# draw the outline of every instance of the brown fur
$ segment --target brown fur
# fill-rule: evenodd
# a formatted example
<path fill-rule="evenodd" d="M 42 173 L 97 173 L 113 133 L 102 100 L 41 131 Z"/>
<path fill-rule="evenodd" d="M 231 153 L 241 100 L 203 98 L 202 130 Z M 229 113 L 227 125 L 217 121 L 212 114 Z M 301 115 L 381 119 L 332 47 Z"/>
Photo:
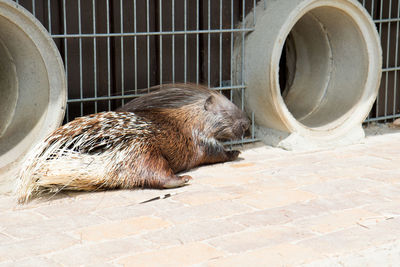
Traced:
<path fill-rule="evenodd" d="M 226 151 L 219 141 L 240 138 L 249 127 L 249 122 L 244 113 L 223 96 L 202 86 L 180 85 L 164 85 L 158 90 L 133 100 L 115 112 L 104 112 L 79 118 L 59 128 L 44 140 L 30 157 L 20 176 L 19 198 L 20 202 L 26 202 L 30 197 L 46 192 L 57 192 L 63 189 L 76 190 L 84 190 L 145 187 L 158 188 L 169 188 L 181 186 L 188 182 L 191 176 L 177 176 L 176 173 L 201 165 L 234 160 L 239 155 L 239 151 Z"/>

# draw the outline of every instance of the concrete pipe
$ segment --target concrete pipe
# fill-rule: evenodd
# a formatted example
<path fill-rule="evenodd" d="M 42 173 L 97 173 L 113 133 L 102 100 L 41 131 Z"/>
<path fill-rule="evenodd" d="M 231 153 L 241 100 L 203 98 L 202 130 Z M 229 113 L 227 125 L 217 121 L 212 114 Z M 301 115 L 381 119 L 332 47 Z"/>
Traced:
<path fill-rule="evenodd" d="M 15 173 L 24 154 L 36 143 L 43 138 L 51 131 L 60 125 L 64 116 L 66 101 L 66 83 L 63 64 L 57 48 L 45 28 L 30 13 L 14 2 L 6 0 L 0 0 L 0 7 L 0 193 L 11 188 L 11 181 L 15 180 Z"/>
<path fill-rule="evenodd" d="M 381 75 L 381 53 L 380 40 L 373 22 L 369 15 L 357 1 L 349 0 L 275 0 L 266 2 L 266 8 L 263 2 L 256 8 L 255 30 L 246 36 L 244 47 L 245 58 L 241 58 L 242 43 L 237 41 L 233 61 L 236 82 L 243 82 L 248 85 L 245 96 L 247 108 L 255 113 L 256 123 L 260 126 L 256 135 L 268 143 L 290 149 L 303 148 L 312 148 L 354 142 L 365 136 L 361 124 L 370 111 L 376 97 Z M 247 17 L 247 22 L 253 24 L 254 12 Z M 243 64 L 244 72 L 242 78 L 240 72 Z"/>

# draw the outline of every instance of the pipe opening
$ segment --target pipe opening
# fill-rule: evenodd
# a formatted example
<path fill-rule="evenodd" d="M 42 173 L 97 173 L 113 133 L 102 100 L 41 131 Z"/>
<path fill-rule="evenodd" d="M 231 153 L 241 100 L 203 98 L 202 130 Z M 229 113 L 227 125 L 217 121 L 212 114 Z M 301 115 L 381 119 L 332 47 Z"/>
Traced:
<path fill-rule="evenodd" d="M 6 18 L 0 16 L 0 118 L 0 154 L 1 160 L 0 167 L 14 161 L 20 156 L 21 152 L 18 148 L 19 144 L 25 143 L 30 145 L 35 139 L 39 132 L 45 116 L 49 107 L 49 92 L 50 88 L 47 68 L 41 54 L 33 40 L 19 27 Z"/>
<path fill-rule="evenodd" d="M 14 114 L 18 97 L 18 90 L 16 68 L 12 58 L 7 48 L 2 40 L 0 38 L 0 138 L 3 136 L 11 122 Z"/>
<path fill-rule="evenodd" d="M 363 93 L 363 89 L 366 82 L 368 71 L 368 54 L 364 39 L 355 21 L 344 12 L 334 7 L 328 7 L 324 6 L 313 9 L 302 16 L 296 23 L 289 33 L 283 46 L 278 76 L 281 94 L 287 108 L 296 120 L 304 126 L 317 129 L 330 124 L 335 127 L 337 121 L 342 121 L 346 115 L 358 102 Z"/>

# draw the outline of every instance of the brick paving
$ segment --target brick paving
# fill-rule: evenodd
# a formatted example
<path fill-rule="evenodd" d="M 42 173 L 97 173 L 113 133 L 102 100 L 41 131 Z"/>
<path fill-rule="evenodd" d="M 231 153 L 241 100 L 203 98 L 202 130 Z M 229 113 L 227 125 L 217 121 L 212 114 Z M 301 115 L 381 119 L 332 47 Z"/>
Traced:
<path fill-rule="evenodd" d="M 391 130 L 383 134 L 367 137 L 362 143 L 338 148 L 304 152 L 291 152 L 258 144 L 247 146 L 238 161 L 201 167 L 188 173 L 194 177 L 189 186 L 170 190 L 128 190 L 86 193 L 61 193 L 49 199 L 36 200 L 27 205 L 17 205 L 13 196 L 0 195 L 0 267 L 7 266 L 208 266 L 394 266 L 400 262 L 400 131 Z M 172 194 L 169 198 L 140 203 L 165 194 Z"/>

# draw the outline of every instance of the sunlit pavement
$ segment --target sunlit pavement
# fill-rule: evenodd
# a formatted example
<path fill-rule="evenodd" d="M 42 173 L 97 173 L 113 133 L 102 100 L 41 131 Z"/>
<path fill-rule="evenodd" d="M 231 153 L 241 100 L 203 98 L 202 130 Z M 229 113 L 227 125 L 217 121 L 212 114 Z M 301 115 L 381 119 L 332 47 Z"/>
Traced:
<path fill-rule="evenodd" d="M 18 206 L 12 196 L 0 196 L 0 266 L 181 266 L 193 265 L 218 266 L 290 266 L 294 265 L 321 266 L 343 265 L 348 266 L 380 266 L 397 265 L 400 260 L 400 132 L 393 131 L 385 134 L 370 136 L 361 143 L 349 146 L 310 152 L 291 152 L 258 144 L 247 147 L 236 162 L 201 167 L 188 173 L 194 177 L 189 186 L 171 190 L 129 190 L 88 193 L 59 194 L 48 199 L 36 200 L 27 205 Z"/>

